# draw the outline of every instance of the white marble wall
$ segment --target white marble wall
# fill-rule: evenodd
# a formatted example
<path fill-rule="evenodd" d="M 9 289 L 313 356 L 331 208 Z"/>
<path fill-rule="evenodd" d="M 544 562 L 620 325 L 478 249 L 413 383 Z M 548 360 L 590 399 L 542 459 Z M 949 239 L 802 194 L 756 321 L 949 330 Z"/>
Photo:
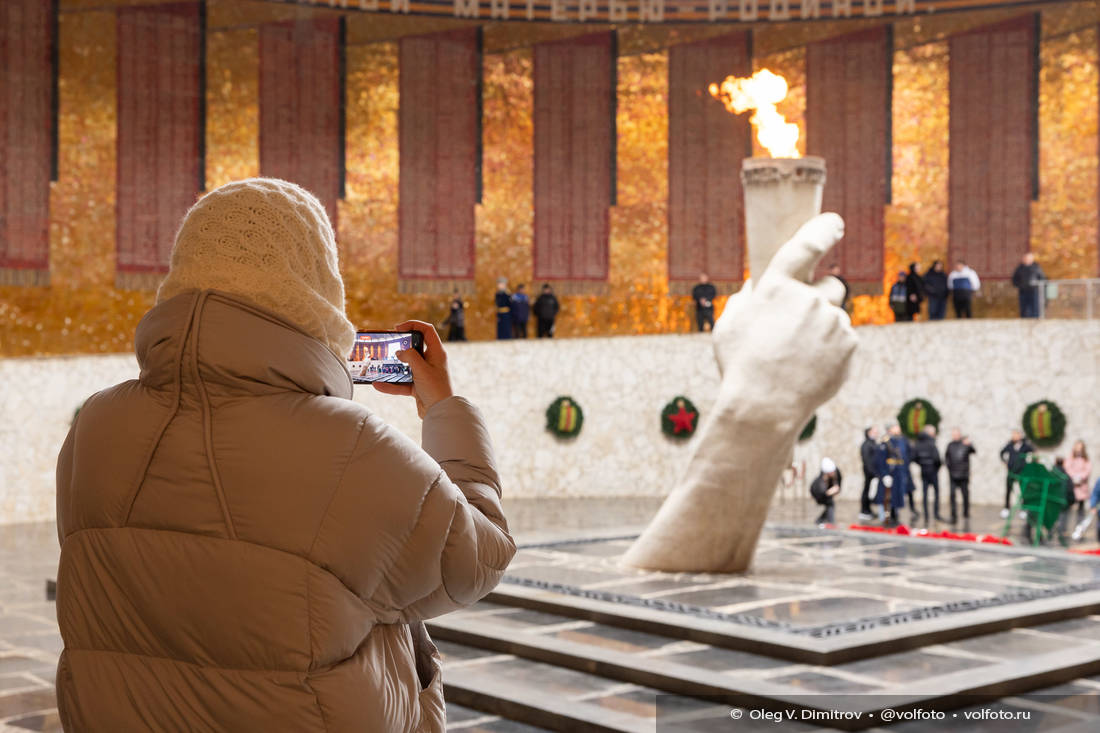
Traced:
<path fill-rule="evenodd" d="M 706 416 L 718 379 L 707 335 L 676 335 L 456 344 L 449 347 L 454 388 L 483 408 L 492 430 L 507 491 L 518 497 L 664 495 L 676 481 L 690 454 L 691 442 L 674 442 L 660 433 L 659 409 L 679 392 L 689 396 Z M 930 399 L 942 413 L 945 429 L 957 424 L 971 434 L 978 451 L 973 464 L 973 501 L 997 504 L 1003 499 L 1003 470 L 996 455 L 1028 403 L 1045 397 L 1057 401 L 1068 418 L 1067 442 L 1081 436 L 1100 457 L 1100 322 L 1062 321 L 1038 322 L 975 320 L 860 328 L 861 343 L 849 381 L 837 397 L 819 411 L 815 439 L 799 447 L 795 455 L 814 464 L 823 454 L 834 458 L 846 473 L 845 494 L 856 495 L 860 478 L 858 448 L 864 426 L 891 420 L 903 402 L 918 395 Z M 0 360 L 0 522 L 50 519 L 54 513 L 53 463 L 75 408 L 93 391 L 137 375 L 136 363 L 130 355 Z M 576 439 L 560 441 L 544 430 L 544 409 L 560 393 L 573 396 L 585 411 L 584 429 Z M 419 437 L 419 423 L 410 400 L 381 395 L 368 387 L 357 387 L 356 397 L 409 435 Z"/>

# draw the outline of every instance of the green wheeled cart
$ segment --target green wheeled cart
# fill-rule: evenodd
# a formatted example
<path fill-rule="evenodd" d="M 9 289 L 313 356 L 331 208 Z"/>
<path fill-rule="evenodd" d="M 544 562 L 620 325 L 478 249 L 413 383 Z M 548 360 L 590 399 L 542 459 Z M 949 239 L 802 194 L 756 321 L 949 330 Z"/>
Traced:
<path fill-rule="evenodd" d="M 1041 544 L 1044 534 L 1049 537 L 1061 514 L 1067 506 L 1067 499 L 1062 478 L 1040 463 L 1033 462 L 1028 464 L 1018 473 L 1010 476 L 1017 481 L 1020 490 L 1019 497 L 1015 506 L 1007 519 L 1002 536 L 1007 537 L 1009 533 L 1013 516 L 1022 511 L 1026 512 L 1029 526 L 1033 529 L 1034 536 L 1031 538 L 1034 545 Z"/>

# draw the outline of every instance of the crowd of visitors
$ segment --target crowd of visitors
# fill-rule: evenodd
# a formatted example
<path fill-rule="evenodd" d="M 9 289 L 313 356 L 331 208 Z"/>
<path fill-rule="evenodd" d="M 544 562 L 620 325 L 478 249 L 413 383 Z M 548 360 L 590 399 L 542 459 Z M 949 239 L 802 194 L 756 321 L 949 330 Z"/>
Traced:
<path fill-rule="evenodd" d="M 943 320 L 946 316 L 948 300 L 952 302 L 955 318 L 973 318 L 973 299 L 981 291 L 981 281 L 977 273 L 965 262 L 959 259 L 949 274 L 941 260 L 937 260 L 922 274 L 919 263 L 910 263 L 908 270 L 899 270 L 896 280 L 886 294 L 896 322 L 913 321 L 921 313 L 926 300 L 928 320 Z M 543 285 L 541 293 L 532 304 L 523 283 L 517 285 L 514 292 L 509 292 L 507 278 L 499 278 L 495 295 L 496 339 L 527 338 L 527 326 L 531 316 L 535 317 L 537 338 L 552 338 L 560 305 L 549 282 Z M 1021 318 L 1038 318 L 1042 282 L 1047 278 L 1031 252 L 1025 254 L 1012 276 L 1012 282 L 1019 292 L 1019 313 Z M 697 331 L 714 330 L 717 289 L 706 273 L 701 273 L 691 292 Z M 448 328 L 448 341 L 465 341 L 465 303 L 456 289 L 449 307 L 449 314 L 440 326 Z M 844 307 L 846 308 L 850 290 L 838 264 L 834 263 L 828 267 L 829 274 L 837 278 L 845 287 Z M 938 484 L 932 482 L 931 488 L 938 495 Z"/>
<path fill-rule="evenodd" d="M 494 300 L 496 311 L 496 336 L 497 340 L 510 339 L 526 339 L 528 335 L 528 325 L 531 315 L 535 315 L 537 338 L 553 338 L 554 326 L 560 306 L 550 284 L 544 284 L 540 295 L 532 304 L 526 292 L 526 285 L 522 283 L 517 285 L 514 292 L 508 293 L 506 278 L 500 278 L 498 282 Z M 448 328 L 448 341 L 467 341 L 465 327 L 466 323 L 465 312 L 466 304 L 457 288 L 449 305 L 449 313 L 439 326 Z"/>
<path fill-rule="evenodd" d="M 926 300 L 928 321 L 945 319 L 948 299 L 952 301 L 956 318 L 973 318 L 973 300 L 982 287 L 977 273 L 965 262 L 959 259 L 951 273 L 946 272 L 942 261 L 936 259 L 923 275 L 917 263 L 910 263 L 908 271 L 900 270 L 895 281 L 887 292 L 888 301 L 896 322 L 911 321 L 921 312 L 923 304 Z M 1018 291 L 1019 313 L 1020 318 L 1038 318 L 1040 313 L 1040 296 L 1046 275 L 1036 261 L 1034 253 L 1025 254 L 1012 275 L 1011 282 Z"/>
<path fill-rule="evenodd" d="M 514 292 L 508 293 L 507 278 L 499 278 L 494 300 L 496 311 L 496 336 L 497 340 L 514 339 L 526 339 L 528 335 L 528 324 L 532 314 L 536 321 L 536 334 L 538 338 L 553 338 L 555 321 L 560 309 L 560 305 L 551 285 L 546 282 L 542 287 L 540 295 L 531 303 L 524 283 L 517 284 Z M 448 318 L 444 321 L 444 325 L 450 325 L 449 340 L 465 340 L 465 329 L 464 304 L 456 290 Z M 456 338 L 456 324 L 458 323 L 458 337 Z"/>
<path fill-rule="evenodd" d="M 858 519 L 864 521 L 878 520 L 886 526 L 898 525 L 900 511 L 908 504 L 913 525 L 931 518 L 954 525 L 970 518 L 970 457 L 977 452 L 970 439 L 957 427 L 951 431 L 950 440 L 941 455 L 937 442 L 937 428 L 927 424 L 913 440 L 905 438 L 898 423 L 891 423 L 882 434 L 876 426 L 866 428 L 860 451 L 863 475 Z M 1059 540 L 1068 545 L 1067 531 L 1072 520 L 1077 530 L 1071 539 L 1081 539 L 1084 529 L 1100 510 L 1100 478 L 1090 487 L 1092 468 L 1084 442 L 1079 440 L 1074 443 L 1069 458 L 1057 457 L 1052 472 L 1063 479 L 1066 503 L 1056 529 Z M 1034 457 L 1035 447 L 1019 430 L 1013 430 L 1009 440 L 1000 451 L 1000 458 L 1006 469 L 1005 503 L 1000 516 L 1006 520 L 1010 515 L 1014 491 L 1018 488 L 1017 476 Z M 820 472 L 810 485 L 810 495 L 824 509 L 814 521 L 819 527 L 834 523 L 835 500 L 841 489 L 841 472 L 833 458 L 824 457 Z M 940 471 L 947 470 L 949 516 L 945 519 L 940 512 Z M 913 478 L 912 466 L 919 468 L 921 509 L 916 506 L 917 485 Z M 1100 522 L 1096 539 L 1100 543 Z"/>
<path fill-rule="evenodd" d="M 958 260 L 951 272 L 947 272 L 942 260 L 935 260 L 922 275 L 919 263 L 910 263 L 908 270 L 899 270 L 896 280 L 886 294 L 895 322 L 912 321 L 921 313 L 926 301 L 928 320 L 942 320 L 946 317 L 948 301 L 952 302 L 955 318 L 973 318 L 973 299 L 981 291 L 981 281 L 977 273 L 964 261 Z M 532 304 L 523 283 L 518 284 L 513 292 L 509 293 L 507 278 L 499 278 L 495 298 L 497 324 L 496 339 L 527 338 L 527 325 L 532 314 L 536 320 L 536 334 L 540 339 L 553 337 L 555 320 L 561 307 L 549 283 L 544 284 L 540 294 Z M 1047 278 L 1031 252 L 1025 254 L 1012 276 L 1012 282 L 1019 292 L 1019 313 L 1021 318 L 1038 318 L 1041 283 Z M 697 331 L 713 330 L 715 320 L 715 300 L 719 292 L 706 273 L 701 273 L 691 292 Z M 465 304 L 456 289 L 449 308 L 450 313 L 441 325 L 448 327 L 448 341 L 465 341 Z M 834 263 L 828 267 L 828 273 L 841 281 L 845 288 L 844 305 L 846 309 L 850 290 L 838 264 Z M 938 485 L 932 484 L 933 490 L 938 492 Z"/>
<path fill-rule="evenodd" d="M 977 273 L 963 261 L 957 261 L 951 274 L 946 272 L 942 261 L 936 259 L 922 276 L 918 263 L 911 263 L 908 271 L 899 271 L 897 279 L 888 292 L 888 300 L 896 322 L 911 321 L 921 312 L 922 305 L 927 299 L 929 320 L 943 320 L 946 316 L 948 298 L 952 301 L 956 318 L 972 318 L 972 301 L 982 285 Z"/>

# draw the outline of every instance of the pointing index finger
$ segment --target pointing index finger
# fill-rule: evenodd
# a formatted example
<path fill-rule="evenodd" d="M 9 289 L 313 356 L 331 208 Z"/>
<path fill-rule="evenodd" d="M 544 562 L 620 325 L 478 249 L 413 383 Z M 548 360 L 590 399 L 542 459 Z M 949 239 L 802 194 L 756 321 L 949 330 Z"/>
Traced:
<path fill-rule="evenodd" d="M 816 216 L 802 225 L 793 237 L 780 248 L 768 266 L 768 270 L 775 269 L 785 275 L 808 283 L 820 259 L 844 236 L 844 220 L 836 213 L 824 213 Z"/>

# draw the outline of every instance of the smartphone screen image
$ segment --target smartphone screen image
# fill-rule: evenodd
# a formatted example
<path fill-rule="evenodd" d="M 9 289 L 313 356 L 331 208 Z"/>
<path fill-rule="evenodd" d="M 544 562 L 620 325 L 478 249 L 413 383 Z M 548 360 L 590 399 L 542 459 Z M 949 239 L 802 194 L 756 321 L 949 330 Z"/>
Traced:
<path fill-rule="evenodd" d="M 419 332 L 411 331 L 398 332 L 392 331 L 359 331 L 348 359 L 348 367 L 354 383 L 388 382 L 393 383 L 412 383 L 412 373 L 408 366 L 396 358 L 397 351 L 413 348 L 423 353 L 423 337 Z"/>

